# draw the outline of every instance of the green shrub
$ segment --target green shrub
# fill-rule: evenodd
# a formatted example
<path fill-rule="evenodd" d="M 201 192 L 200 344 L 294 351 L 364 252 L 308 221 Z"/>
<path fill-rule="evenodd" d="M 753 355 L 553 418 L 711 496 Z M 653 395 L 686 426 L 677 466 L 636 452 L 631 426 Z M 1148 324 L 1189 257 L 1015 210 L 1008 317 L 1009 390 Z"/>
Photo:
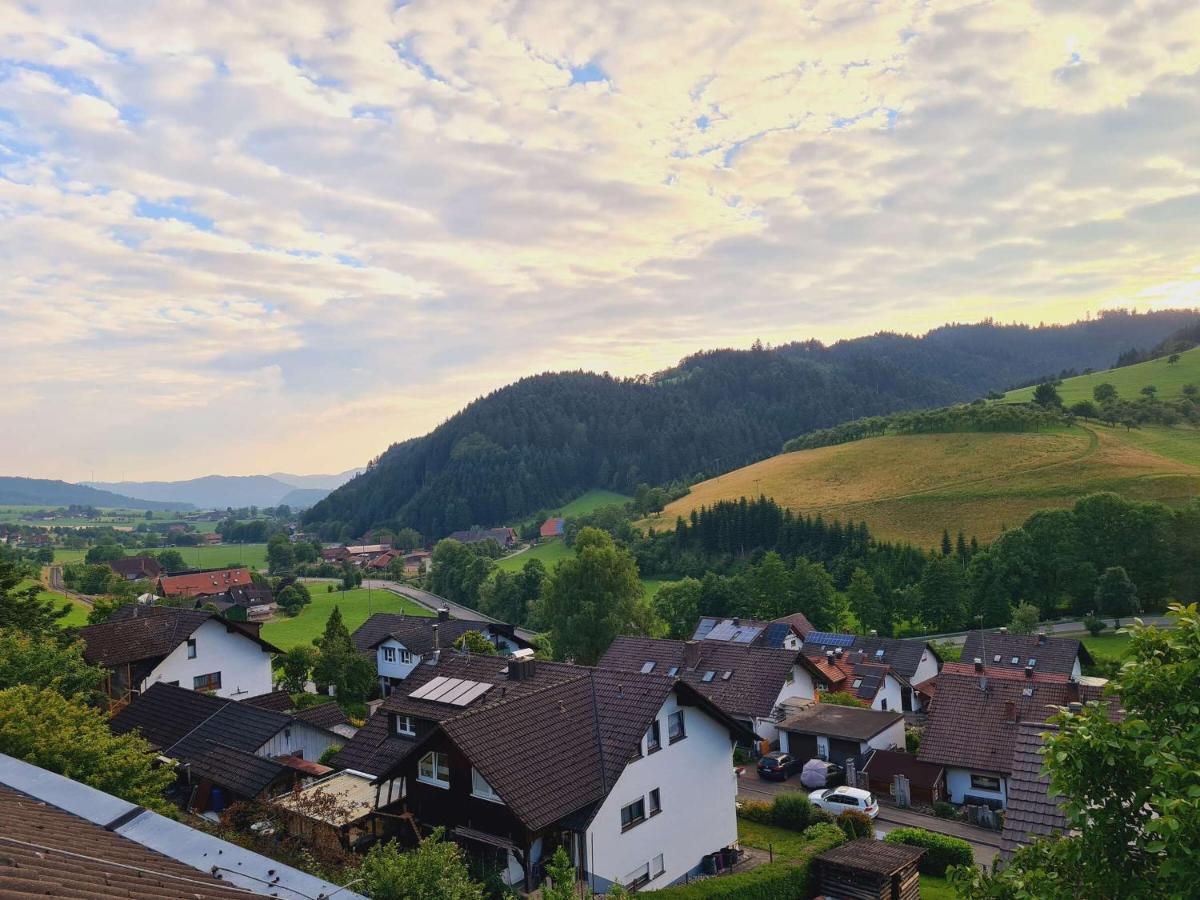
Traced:
<path fill-rule="evenodd" d="M 819 841 L 829 843 L 828 849 L 846 842 L 846 836 L 843 830 L 833 823 L 822 822 L 810 826 L 804 830 L 803 835 L 806 839 L 815 842 Z"/>
<path fill-rule="evenodd" d="M 935 815 L 941 818 L 955 820 L 959 819 L 959 812 L 957 807 L 950 803 L 943 801 L 935 801 L 933 805 Z"/>
<path fill-rule="evenodd" d="M 919 749 L 923 730 L 911 727 L 906 729 L 905 734 L 906 752 L 915 756 Z"/>
<path fill-rule="evenodd" d="M 856 810 L 847 810 L 837 815 L 836 824 L 845 834 L 848 839 L 867 838 L 874 838 L 874 827 L 871 818 L 864 813 Z"/>
<path fill-rule="evenodd" d="M 836 825 L 836 820 L 834 815 L 821 807 L 812 806 L 811 811 L 810 824 L 825 824 Z"/>
<path fill-rule="evenodd" d="M 773 821 L 773 808 L 772 803 L 756 801 L 746 801 L 740 804 L 738 814 L 749 821 L 759 824 L 770 825 Z"/>
<path fill-rule="evenodd" d="M 735 747 L 733 751 L 733 762 L 735 766 L 742 766 L 750 764 L 752 760 L 748 752 L 744 749 L 740 747 Z"/>
<path fill-rule="evenodd" d="M 924 848 L 927 852 L 922 856 L 919 866 L 920 873 L 944 877 L 948 867 L 956 865 L 974 865 L 974 858 L 971 846 L 967 841 L 917 828 L 900 828 L 892 831 L 885 837 L 885 841 Z"/>
<path fill-rule="evenodd" d="M 812 812 L 813 808 L 806 794 L 794 792 L 780 794 L 775 798 L 773 807 L 771 824 L 796 831 L 802 831 L 813 822 Z"/>
<path fill-rule="evenodd" d="M 1083 618 L 1083 623 L 1094 638 L 1104 631 L 1107 626 L 1105 622 L 1100 618 L 1094 615 L 1089 614 Z"/>

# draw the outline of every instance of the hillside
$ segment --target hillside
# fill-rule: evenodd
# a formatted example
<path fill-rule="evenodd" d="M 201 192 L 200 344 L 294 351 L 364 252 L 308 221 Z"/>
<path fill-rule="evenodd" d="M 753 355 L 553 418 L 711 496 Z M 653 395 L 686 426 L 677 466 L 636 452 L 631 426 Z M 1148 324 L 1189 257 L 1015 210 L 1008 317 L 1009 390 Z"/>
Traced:
<path fill-rule="evenodd" d="M 623 380 L 582 372 L 548 374 L 523 379 L 474 402 L 426 436 L 391 446 L 367 471 L 340 488 L 306 514 L 305 525 L 329 539 L 360 534 L 373 525 L 412 526 L 433 539 L 461 527 L 514 522 L 537 510 L 555 507 L 594 487 L 630 494 L 638 483 L 661 484 L 728 471 L 775 453 L 787 438 L 854 418 L 970 400 L 1003 385 L 1026 382 L 1048 372 L 1110 365 L 1129 345 L 1152 346 L 1197 317 L 1193 310 L 1134 315 L 1120 312 L 1066 326 L 949 325 L 919 337 L 884 333 L 827 346 L 814 342 L 788 344 L 773 349 L 719 350 L 697 354 L 656 376 Z"/>
<path fill-rule="evenodd" d="M 894 435 L 782 454 L 694 486 L 690 494 L 674 502 L 647 524 L 670 528 L 676 517 L 721 499 L 764 495 L 800 513 L 866 522 L 876 537 L 930 547 L 938 542 L 944 528 L 986 541 L 995 538 L 1005 526 L 1016 526 L 1037 509 L 1069 506 L 1080 496 L 1097 491 L 1114 491 L 1132 499 L 1182 503 L 1200 494 L 1200 431 L 1147 427 L 1140 432 L 1090 425 L 1039 433 L 969 433 Z M 1193 463 L 1153 452 L 1153 442 L 1170 440 L 1192 450 Z"/>
<path fill-rule="evenodd" d="M 174 502 L 157 502 L 128 496 L 87 486 L 55 480 L 14 477 L 0 477 L 0 505 L 47 506 L 53 507 L 74 505 L 145 510 L 192 509 L 191 504 Z"/>
<path fill-rule="evenodd" d="M 1181 398 L 1183 385 L 1190 384 L 1200 385 L 1200 347 L 1179 353 L 1179 362 L 1171 364 L 1166 357 L 1119 368 L 1104 370 L 1066 379 L 1057 387 L 1064 404 L 1093 399 L 1093 390 L 1098 384 L 1107 383 L 1114 385 L 1121 397 L 1136 398 L 1142 388 L 1151 385 L 1157 388 L 1157 396 L 1161 399 Z M 1034 388 L 1030 387 L 1005 393 L 1004 402 L 1031 402 Z"/>
<path fill-rule="evenodd" d="M 319 487 L 319 483 L 341 483 L 353 476 L 356 470 L 352 470 L 337 476 L 296 476 L 298 483 L 286 482 L 274 476 L 206 476 L 179 481 L 92 483 L 94 487 L 117 491 L 148 500 L 188 503 L 200 508 L 224 509 L 250 506 L 271 507 L 284 503 L 296 507 L 309 507 L 325 497 L 331 489 Z"/>

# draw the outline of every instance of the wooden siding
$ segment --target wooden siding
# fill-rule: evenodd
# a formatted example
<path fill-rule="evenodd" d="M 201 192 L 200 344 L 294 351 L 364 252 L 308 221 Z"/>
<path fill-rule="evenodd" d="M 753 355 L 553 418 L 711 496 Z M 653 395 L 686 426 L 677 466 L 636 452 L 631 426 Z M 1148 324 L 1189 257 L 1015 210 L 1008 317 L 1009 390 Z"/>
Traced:
<path fill-rule="evenodd" d="M 890 875 L 856 869 L 820 860 L 819 893 L 842 900 L 920 900 L 919 872 L 915 863 L 894 874 Z"/>

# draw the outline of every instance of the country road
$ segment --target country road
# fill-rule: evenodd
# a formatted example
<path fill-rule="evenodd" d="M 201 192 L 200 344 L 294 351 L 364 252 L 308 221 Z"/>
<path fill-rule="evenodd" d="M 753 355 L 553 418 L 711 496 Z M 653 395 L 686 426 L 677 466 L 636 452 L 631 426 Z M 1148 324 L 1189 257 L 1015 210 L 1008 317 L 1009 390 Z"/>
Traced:
<path fill-rule="evenodd" d="M 1087 629 L 1083 621 L 1064 621 L 1060 622 L 1050 622 L 1039 625 L 1039 630 L 1043 630 L 1049 635 L 1073 635 L 1086 633 Z M 937 635 L 913 635 L 910 639 L 935 641 L 956 646 L 960 646 L 965 643 L 966 637 L 970 632 L 957 632 Z M 1174 621 L 1166 616 L 1140 616 L 1145 624 L 1160 627 L 1171 627 Z M 1108 629 L 1107 634 L 1116 630 L 1115 619 L 1105 619 Z M 1122 626 L 1131 624 L 1134 617 L 1126 617 L 1121 620 Z M 997 629 L 986 629 L 994 633 Z"/>
<path fill-rule="evenodd" d="M 498 620 L 473 609 L 446 599 L 432 593 L 393 581 L 383 580 L 365 580 L 362 585 L 375 589 L 387 590 L 405 597 L 432 611 L 442 607 L 447 608 L 453 618 L 466 621 L 489 622 L 500 622 Z M 536 633 L 522 628 L 514 628 L 516 635 L 527 641 L 532 640 Z"/>

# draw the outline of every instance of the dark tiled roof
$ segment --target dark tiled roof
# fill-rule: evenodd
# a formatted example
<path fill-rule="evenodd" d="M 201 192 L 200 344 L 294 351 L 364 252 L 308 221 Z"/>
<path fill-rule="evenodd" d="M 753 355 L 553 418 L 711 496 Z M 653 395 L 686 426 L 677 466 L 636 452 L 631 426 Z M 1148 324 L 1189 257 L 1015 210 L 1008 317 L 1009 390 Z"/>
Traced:
<path fill-rule="evenodd" d="M 119 609 L 107 622 L 83 627 L 80 634 L 85 643 L 85 659 L 92 664 L 109 667 L 126 663 L 163 658 L 187 639 L 209 618 L 216 618 L 232 633 L 239 633 L 260 645 L 268 653 L 283 652 L 261 638 L 256 624 L 232 622 L 206 610 L 154 605 L 129 604 Z"/>
<path fill-rule="evenodd" d="M 349 720 L 345 712 L 336 702 L 331 701 L 294 711 L 293 714 L 296 718 L 318 727 L 330 730 L 336 726 L 349 724 Z"/>
<path fill-rule="evenodd" d="M 915 787 L 930 789 L 943 777 L 944 767 L 938 764 L 923 762 L 913 755 L 903 751 L 883 750 L 873 750 L 862 766 L 862 771 L 875 779 L 881 779 L 891 782 L 896 775 L 905 775 Z"/>
<path fill-rule="evenodd" d="M 289 712 L 293 707 L 292 697 L 285 691 L 277 690 L 268 693 L 244 699 L 240 702 L 261 708 L 274 710 L 280 712 Z"/>
<path fill-rule="evenodd" d="M 449 649 L 458 638 L 468 631 L 479 631 L 487 627 L 487 623 L 453 619 L 439 620 L 435 617 L 385 613 L 376 613 L 353 632 L 352 639 L 359 652 L 372 654 L 379 643 L 392 636 L 414 654 L 423 655 L 433 650 L 434 625 L 438 626 L 438 643 L 441 649 Z"/>
<path fill-rule="evenodd" d="M 914 677 L 926 649 L 934 652 L 925 641 L 854 635 L 838 635 L 842 639 L 836 644 L 825 644 L 811 634 L 804 642 L 803 651 L 810 657 L 823 657 L 826 651 L 841 647 L 844 652 L 857 660 L 860 649 L 863 661 L 885 664 L 907 681 Z M 882 649 L 883 655 L 877 654 Z"/>
<path fill-rule="evenodd" d="M 772 621 L 789 625 L 803 637 L 816 629 L 802 612 L 798 612 Z"/>
<path fill-rule="evenodd" d="M 285 764 L 270 758 L 257 756 L 252 753 L 210 741 L 193 743 L 186 758 L 193 776 L 205 778 L 244 797 L 254 798 L 290 769 Z"/>
<path fill-rule="evenodd" d="M 151 579 L 159 577 L 162 573 L 162 568 L 158 561 L 152 557 L 138 555 L 115 560 L 108 563 L 113 572 L 125 578 L 144 578 Z"/>
<path fill-rule="evenodd" d="M 1033 661 L 1034 672 L 1065 675 L 1071 675 L 1077 657 L 1083 663 L 1091 664 L 1092 660 L 1083 644 L 1078 639 L 1046 636 L 1039 639 L 1038 635 L 1025 635 L 972 631 L 966 637 L 961 657 L 963 663 L 972 663 L 975 658 L 981 659 L 988 668 L 995 667 L 1022 669 Z"/>
<path fill-rule="evenodd" d="M 1022 723 L 1017 730 L 1010 778 L 1007 792 L 1008 802 L 1001 841 L 1002 852 L 1006 857 L 1020 846 L 1030 843 L 1037 838 L 1064 830 L 1068 825 L 1058 802 L 1051 793 L 1049 776 L 1042 774 L 1043 757 L 1040 751 L 1043 745 L 1043 734 L 1058 729 L 1039 723 Z"/>
<path fill-rule="evenodd" d="M 788 650 L 707 640 L 695 642 L 693 651 L 699 655 L 699 664 L 690 667 L 686 664 L 687 642 L 628 636 L 618 636 L 597 665 L 601 669 L 640 673 L 647 662 L 654 662 L 653 674 L 670 674 L 671 668 L 677 668 L 677 676 L 729 714 L 739 717 L 770 717 L 794 664 L 807 665 L 821 683 L 827 679 L 801 654 Z M 708 672 L 714 673 L 710 681 L 703 680 Z M 732 673 L 728 679 L 723 678 L 726 672 Z"/>
<path fill-rule="evenodd" d="M 858 741 L 868 740 L 904 718 L 900 712 L 867 709 L 820 703 L 814 703 L 792 713 L 778 726 L 782 729 L 803 734 L 821 735 Z"/>
<path fill-rule="evenodd" d="M 918 754 L 920 760 L 956 767 L 1007 774 L 1011 774 L 1017 722 L 1043 723 L 1061 707 L 1071 703 L 1101 699 L 1102 688 L 1074 683 L 1065 675 L 1038 675 L 1027 679 L 1020 670 L 985 667 L 982 677 L 971 665 L 951 663 L 945 666 L 937 678 L 936 689 Z M 1116 707 L 1110 704 L 1110 715 L 1116 714 Z M 986 690 L 980 688 L 981 680 L 986 682 Z M 1007 705 L 1013 703 L 1011 718 Z"/>
<path fill-rule="evenodd" d="M 861 838 L 841 845 L 826 852 L 817 857 L 818 862 L 889 876 L 917 863 L 925 852 L 923 848 L 902 844 L 898 844 L 867 838 Z"/>
<path fill-rule="evenodd" d="M 207 874 L 147 848 L 84 819 L 31 798 L 5 786 L 0 788 L 0 897 L 54 896 L 88 898 L 150 898 L 165 900 L 184 897 L 196 900 L 244 900 L 249 894 L 226 884 Z"/>

